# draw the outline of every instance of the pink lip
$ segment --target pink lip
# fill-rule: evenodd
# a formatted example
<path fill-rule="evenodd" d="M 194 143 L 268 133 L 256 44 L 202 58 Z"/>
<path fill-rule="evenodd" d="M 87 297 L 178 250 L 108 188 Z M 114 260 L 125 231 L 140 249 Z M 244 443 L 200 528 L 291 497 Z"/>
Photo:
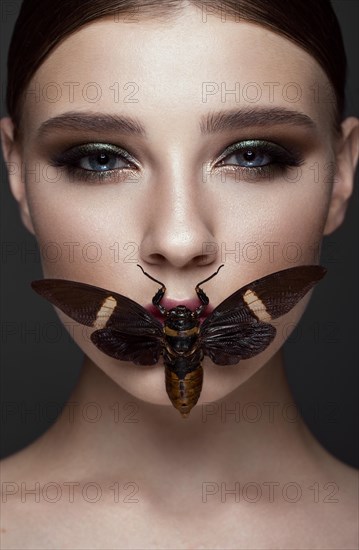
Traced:
<path fill-rule="evenodd" d="M 174 300 L 165 297 L 161 300 L 160 304 L 168 310 L 172 309 L 180 305 L 186 306 L 189 310 L 193 311 L 202 304 L 199 299 L 191 299 L 187 300 L 185 299 L 180 301 Z M 156 308 L 153 304 L 149 304 L 144 308 L 155 317 L 160 320 L 163 321 L 165 317 L 161 314 L 157 307 Z M 206 317 L 212 312 L 214 308 L 209 304 L 204 309 L 202 313 L 199 318 L 202 323 Z"/>

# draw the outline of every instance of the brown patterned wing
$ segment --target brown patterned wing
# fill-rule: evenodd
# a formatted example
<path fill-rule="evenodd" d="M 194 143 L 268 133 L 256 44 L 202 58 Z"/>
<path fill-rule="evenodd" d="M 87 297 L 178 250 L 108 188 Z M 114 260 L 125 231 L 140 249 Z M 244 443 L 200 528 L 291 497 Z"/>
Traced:
<path fill-rule="evenodd" d="M 151 337 L 125 333 L 112 328 L 106 328 L 95 331 L 91 335 L 91 339 L 98 349 L 110 356 L 118 360 L 131 361 L 138 365 L 152 365 L 157 363 L 163 348 L 160 338 L 155 338 Z"/>
<path fill-rule="evenodd" d="M 201 346 L 205 354 L 209 355 L 216 364 L 224 365 L 238 363 L 240 359 L 246 359 L 254 356 L 263 351 L 271 343 L 275 336 L 277 330 L 268 322 L 283 315 L 291 310 L 317 282 L 323 278 L 326 272 L 325 267 L 314 265 L 295 267 L 273 273 L 250 283 L 234 293 L 222 302 L 202 324 L 200 334 Z"/>
<path fill-rule="evenodd" d="M 109 356 L 119 359 L 132 361 L 138 364 L 153 364 L 157 362 L 164 342 L 163 325 L 140 305 L 132 300 L 120 294 L 88 284 L 73 281 L 58 279 L 43 279 L 30 283 L 33 289 L 70 317 L 81 324 L 99 329 L 91 334 L 91 339 L 98 348 Z"/>

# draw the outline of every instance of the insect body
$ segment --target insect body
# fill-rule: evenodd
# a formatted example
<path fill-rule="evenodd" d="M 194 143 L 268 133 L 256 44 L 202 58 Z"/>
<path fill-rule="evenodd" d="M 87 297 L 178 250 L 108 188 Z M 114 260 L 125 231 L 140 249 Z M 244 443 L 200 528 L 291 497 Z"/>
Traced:
<path fill-rule="evenodd" d="M 242 359 L 248 359 L 265 350 L 275 337 L 276 328 L 268 322 L 288 313 L 326 273 L 326 268 L 317 265 L 299 266 L 276 272 L 254 281 L 235 292 L 214 309 L 201 325 L 199 317 L 210 302 L 200 285 L 214 277 L 223 266 L 223 263 L 214 274 L 197 284 L 195 289 L 201 305 L 193 311 L 182 304 L 168 311 L 160 303 L 166 290 L 164 284 L 150 276 L 140 267 L 145 275 L 162 286 L 151 300 L 165 318 L 163 324 L 139 304 L 123 295 L 88 284 L 60 279 L 47 279 L 31 282 L 32 288 L 77 322 L 97 329 L 91 335 L 92 342 L 102 351 L 115 359 L 130 361 L 138 365 L 156 365 L 162 353 L 165 369 L 166 391 L 173 405 L 185 418 L 198 401 L 202 388 L 203 379 L 202 358 L 207 354 L 216 365 L 235 365 Z"/>
<path fill-rule="evenodd" d="M 187 416 L 191 409 L 197 402 L 202 389 L 203 377 L 203 370 L 201 364 L 203 353 L 198 344 L 199 328 L 199 321 L 191 317 L 191 311 L 186 308 L 182 311 L 177 308 L 173 311 L 172 319 L 167 319 L 164 328 L 165 339 L 166 343 L 163 352 L 165 371 L 166 391 L 174 407 L 180 411 L 183 416 Z"/>

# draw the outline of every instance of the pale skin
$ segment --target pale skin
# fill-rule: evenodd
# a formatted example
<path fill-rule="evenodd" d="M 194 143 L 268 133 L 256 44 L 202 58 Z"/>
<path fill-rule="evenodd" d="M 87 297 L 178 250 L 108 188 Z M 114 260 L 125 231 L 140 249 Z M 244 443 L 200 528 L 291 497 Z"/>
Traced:
<path fill-rule="evenodd" d="M 146 306 L 159 286 L 145 278 L 133 262 L 126 262 L 126 243 L 136 243 L 136 260 L 155 277 L 165 282 L 168 297 L 179 300 L 194 297 L 194 284 L 213 273 L 224 259 L 225 267 L 205 288 L 213 307 L 247 282 L 293 265 L 280 253 L 271 260 L 264 253 L 258 262 L 235 261 L 233 255 L 221 256 L 221 249 L 205 254 L 203 243 L 226 243 L 229 251 L 235 244 L 277 242 L 280 251 L 289 242 L 297 242 L 303 251 L 297 265 L 318 263 L 316 244 L 336 230 L 344 220 L 358 157 L 359 120 L 351 116 L 342 123 L 342 136 L 336 140 L 331 129 L 331 103 L 313 100 L 312 85 L 328 90 L 327 77 L 314 59 L 293 43 L 256 25 L 210 18 L 204 24 L 197 9 L 187 6 L 182 15 L 162 25 L 157 22 L 120 23 L 105 17 L 73 33 L 53 51 L 32 78 L 43 88 L 49 82 L 78 82 L 80 91 L 89 81 L 99 83 L 104 93 L 96 104 L 76 92 L 71 103 L 66 93 L 56 103 L 28 95 L 24 107 L 24 143 L 13 140 L 13 124 L 8 116 L 0 122 L 5 161 L 40 165 L 40 181 L 29 173 L 24 181 L 18 173 L 9 176 L 12 193 L 18 202 L 23 223 L 43 247 L 45 242 L 97 242 L 105 252 L 118 241 L 120 257 L 116 263 L 108 252 L 94 265 L 75 255 L 75 261 L 50 262 L 43 259 L 44 277 L 76 280 L 114 290 Z M 107 357 L 76 329 L 74 337 L 85 354 L 81 377 L 68 401 L 79 403 L 72 418 L 67 407 L 50 430 L 31 445 L 2 462 L 2 480 L 19 484 L 78 482 L 74 502 L 69 504 L 68 491 L 55 503 L 14 494 L 2 506 L 2 548 L 167 548 L 185 549 L 260 548 L 357 548 L 357 472 L 329 454 L 313 437 L 301 419 L 291 423 L 281 407 L 294 400 L 285 378 L 281 348 L 286 327 L 298 323 L 308 301 L 309 295 L 277 324 L 277 338 L 263 353 L 236 366 L 221 367 L 204 358 L 204 386 L 199 402 L 185 421 L 172 406 L 165 391 L 162 366 L 140 368 Z M 128 151 L 137 163 L 131 180 L 129 174 L 116 181 L 78 183 L 64 172 L 58 181 L 49 181 L 56 172 L 53 167 L 43 174 L 53 152 L 88 143 L 110 143 Z M 243 173 L 236 182 L 234 173 L 215 172 L 213 166 L 229 145 L 251 139 L 260 139 L 299 149 L 302 158 L 301 177 L 293 182 L 297 167 L 252 182 Z M 201 137 L 199 119 L 208 112 L 275 107 L 298 111 L 314 120 L 316 129 L 294 124 L 253 125 Z M 53 130 L 40 141 L 35 134 L 44 121 L 69 111 L 125 114 L 139 119 L 146 129 L 147 137 L 129 136 L 116 132 Z M 203 86 L 207 82 L 225 83 L 233 91 L 235 83 L 257 82 L 265 92 L 255 104 L 242 95 L 239 104 L 231 93 L 222 101 L 219 92 L 203 100 Z M 228 494 L 221 503 L 221 482 L 230 490 L 235 482 L 260 484 L 263 496 L 255 504 Z M 259 422 L 235 421 L 230 412 L 238 403 L 256 402 L 264 411 Z M 102 498 L 93 504 L 81 496 L 82 485 L 95 481 L 102 489 Z M 95 401 L 103 411 L 99 422 L 83 421 L 81 406 Z M 283 486 L 290 481 L 300 486 L 303 495 L 295 504 L 282 497 Z M 287 82 L 299 83 L 303 94 L 294 104 L 282 92 Z M 123 83 L 136 82 L 138 103 L 124 102 Z M 324 502 L 335 486 L 323 488 L 327 482 L 339 487 L 333 502 Z M 269 501 L 268 481 L 278 483 L 273 502 Z M 334 182 L 328 178 L 328 163 L 337 163 Z M 116 102 L 110 87 L 120 81 L 120 99 Z M 278 81 L 272 100 L 264 83 Z M 319 166 L 319 181 L 313 182 L 312 164 Z M 278 403 L 271 417 L 263 403 Z M 118 481 L 120 494 L 115 503 L 113 486 Z M 308 488 L 317 482 L 319 498 Z M 112 404 L 119 403 L 117 422 Z M 228 165 L 238 163 L 230 152 Z M 62 322 L 71 322 L 60 312 Z M 139 502 L 124 502 L 126 496 Z"/>

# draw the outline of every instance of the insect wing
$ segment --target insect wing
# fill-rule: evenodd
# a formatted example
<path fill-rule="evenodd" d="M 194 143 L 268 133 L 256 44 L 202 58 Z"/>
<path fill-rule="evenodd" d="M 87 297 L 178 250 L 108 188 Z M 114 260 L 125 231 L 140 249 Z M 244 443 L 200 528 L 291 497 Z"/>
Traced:
<path fill-rule="evenodd" d="M 108 355 L 116 359 L 121 360 L 131 361 L 139 365 L 152 365 L 157 363 L 162 350 L 163 349 L 159 338 L 148 337 L 144 338 L 140 335 L 124 333 L 112 328 L 105 328 L 96 331 L 91 334 L 91 340 L 99 349 Z"/>
<path fill-rule="evenodd" d="M 138 364 L 154 364 L 160 355 L 164 338 L 162 324 L 139 304 L 126 297 L 111 291 L 83 283 L 59 279 L 43 279 L 30 283 L 33 289 L 70 317 L 81 324 L 99 329 L 91 334 L 91 340 L 103 352 L 118 359 L 130 360 Z"/>
<path fill-rule="evenodd" d="M 325 275 L 326 271 L 325 267 L 313 265 L 314 266 L 300 266 L 276 272 L 250 283 L 234 293 L 222 302 L 202 324 L 200 338 L 203 351 L 217 364 L 235 364 L 241 359 L 250 358 L 263 351 L 275 337 L 276 329 L 268 321 L 278 318 L 291 310 L 318 281 Z"/>
<path fill-rule="evenodd" d="M 326 270 L 324 267 L 315 265 L 311 266 L 299 266 L 276 272 L 254 281 L 243 287 L 226 299 L 212 312 L 212 316 L 218 318 L 230 310 L 239 311 L 243 308 L 247 309 L 248 313 L 254 314 L 260 320 L 273 320 L 283 315 L 291 310 L 318 281 L 324 277 Z M 210 320 L 208 318 L 203 324 Z"/>
<path fill-rule="evenodd" d="M 219 365 L 229 365 L 236 364 L 242 359 L 248 359 L 264 351 L 272 341 L 276 334 L 276 329 L 271 324 L 265 323 L 251 319 L 249 314 L 245 320 L 241 314 L 238 315 L 232 314 L 231 318 L 226 320 L 223 317 L 224 324 L 218 325 L 208 323 L 206 327 L 200 331 L 200 341 L 203 352 L 211 358 L 213 362 Z"/>

